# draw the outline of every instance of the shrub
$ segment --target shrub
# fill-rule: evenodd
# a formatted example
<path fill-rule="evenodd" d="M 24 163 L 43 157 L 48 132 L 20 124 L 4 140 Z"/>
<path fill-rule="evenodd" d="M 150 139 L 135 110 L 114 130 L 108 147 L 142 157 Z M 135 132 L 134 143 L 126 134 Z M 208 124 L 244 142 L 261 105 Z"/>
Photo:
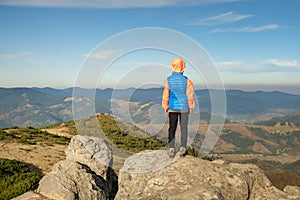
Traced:
<path fill-rule="evenodd" d="M 0 158 L 0 189 L 1 187 L 0 194 L 0 200 L 6 200 L 13 198 L 22 194 L 29 190 L 32 190 L 37 188 L 39 182 L 42 177 L 42 175 L 37 168 L 33 166 L 19 161 Z"/>

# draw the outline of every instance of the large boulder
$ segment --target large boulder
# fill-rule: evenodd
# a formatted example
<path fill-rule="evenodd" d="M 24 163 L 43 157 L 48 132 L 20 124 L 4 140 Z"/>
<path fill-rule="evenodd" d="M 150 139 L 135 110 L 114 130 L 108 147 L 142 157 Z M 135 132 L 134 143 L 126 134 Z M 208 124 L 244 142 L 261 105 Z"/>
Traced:
<path fill-rule="evenodd" d="M 77 135 L 72 138 L 66 150 L 65 151 L 67 160 L 71 160 L 88 166 L 99 176 L 103 177 L 106 181 L 107 177 L 107 173 L 110 166 L 111 168 L 112 162 L 112 153 L 107 143 L 107 142 L 100 138 L 94 137 L 90 137 L 82 135 Z"/>
<path fill-rule="evenodd" d="M 37 191 L 41 194 L 52 199 L 96 199 L 105 200 L 108 195 L 105 186 L 105 180 L 92 172 L 90 168 L 86 166 L 73 161 L 67 160 L 63 160 L 54 165 L 52 171 L 41 180 Z"/>
<path fill-rule="evenodd" d="M 165 151 L 143 151 L 126 159 L 124 165 L 119 174 L 119 190 L 115 199 L 119 200 L 132 199 L 149 199 L 153 200 L 157 199 L 172 200 L 170 199 L 209 200 L 250 200 L 273 199 L 299 199 L 299 196 L 290 193 L 286 193 L 275 188 L 264 174 L 262 170 L 256 166 L 251 164 L 235 164 L 237 163 L 228 164 L 218 161 L 212 162 L 189 156 L 181 158 L 177 155 L 174 159 L 170 159 Z"/>
<path fill-rule="evenodd" d="M 110 148 L 104 140 L 99 138 L 81 135 L 77 135 L 72 138 L 68 147 L 66 150 L 66 160 L 61 161 L 54 165 L 51 172 L 41 179 L 37 192 L 45 197 L 52 199 L 64 199 L 68 200 L 75 199 L 113 199 L 118 189 L 117 182 L 117 177 L 111 168 L 112 160 L 112 156 Z"/>

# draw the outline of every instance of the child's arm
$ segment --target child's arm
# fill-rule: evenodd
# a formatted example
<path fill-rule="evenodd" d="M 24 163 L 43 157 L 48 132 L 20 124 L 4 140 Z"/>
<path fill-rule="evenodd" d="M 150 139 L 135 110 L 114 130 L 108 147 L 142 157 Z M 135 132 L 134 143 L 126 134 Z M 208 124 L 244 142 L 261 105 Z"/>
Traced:
<path fill-rule="evenodd" d="M 187 86 L 186 93 L 188 100 L 188 106 L 190 113 L 195 106 L 194 95 L 194 87 L 193 83 L 189 78 L 188 81 Z"/>
<path fill-rule="evenodd" d="M 164 87 L 163 95 L 162 100 L 162 106 L 164 109 L 166 113 L 168 113 L 169 105 L 169 104 L 170 88 L 169 88 L 167 80 L 165 80 Z"/>

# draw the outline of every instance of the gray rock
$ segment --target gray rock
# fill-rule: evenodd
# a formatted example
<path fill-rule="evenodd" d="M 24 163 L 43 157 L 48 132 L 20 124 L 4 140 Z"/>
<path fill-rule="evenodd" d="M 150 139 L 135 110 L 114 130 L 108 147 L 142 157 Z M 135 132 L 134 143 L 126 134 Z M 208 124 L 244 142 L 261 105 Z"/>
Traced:
<path fill-rule="evenodd" d="M 17 197 L 12 199 L 13 200 L 46 200 L 49 199 L 42 196 L 41 195 L 36 193 L 32 191 L 29 191 Z"/>
<path fill-rule="evenodd" d="M 71 160 L 85 165 L 89 166 L 91 170 L 95 172 L 98 175 L 102 177 L 106 180 L 107 178 L 107 173 L 110 166 L 111 168 L 112 162 L 112 156 L 110 148 L 104 140 L 100 138 L 80 135 L 73 136 L 66 150 L 65 151 L 67 160 Z"/>
<path fill-rule="evenodd" d="M 251 164 L 237 164 L 233 163 L 229 164 L 216 162 L 212 162 L 189 156 L 180 159 L 178 155 L 173 159 L 169 159 L 166 151 L 144 151 L 127 158 L 119 174 L 119 190 L 115 199 L 119 200 L 130 199 L 159 199 L 168 200 L 172 199 L 222 200 L 250 200 L 273 199 L 295 199 L 295 196 L 286 193 L 275 188 L 264 174 L 262 170 L 256 166 Z"/>
<path fill-rule="evenodd" d="M 54 166 L 51 172 L 42 178 L 40 182 L 38 187 L 37 192 L 43 195 L 52 199 L 107 199 L 106 197 L 108 192 L 105 187 L 105 180 L 94 173 L 86 166 L 80 164 L 76 162 L 68 160 L 64 160 L 54 165 Z"/>
<path fill-rule="evenodd" d="M 72 138 L 70 143 L 66 150 L 66 160 L 60 161 L 54 165 L 51 172 L 42 178 L 37 189 L 37 193 L 42 195 L 51 199 L 64 199 L 68 200 L 75 199 L 80 199 L 84 200 L 89 199 L 113 199 L 117 191 L 117 176 L 111 168 L 112 160 L 112 155 L 109 147 L 105 141 L 99 138 L 87 136 L 77 135 Z"/>

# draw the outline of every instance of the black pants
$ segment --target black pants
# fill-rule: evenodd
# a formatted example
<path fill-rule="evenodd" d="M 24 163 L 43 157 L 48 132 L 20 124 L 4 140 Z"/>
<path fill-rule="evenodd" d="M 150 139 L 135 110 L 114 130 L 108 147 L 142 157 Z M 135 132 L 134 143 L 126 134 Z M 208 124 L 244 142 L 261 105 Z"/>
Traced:
<path fill-rule="evenodd" d="M 177 127 L 178 121 L 178 117 L 180 121 L 181 140 L 181 147 L 186 147 L 187 143 L 187 138 L 188 126 L 187 128 L 188 122 L 188 113 L 183 113 L 169 112 L 169 137 L 168 135 L 169 141 L 169 148 L 174 148 L 175 146 L 175 134 Z"/>

